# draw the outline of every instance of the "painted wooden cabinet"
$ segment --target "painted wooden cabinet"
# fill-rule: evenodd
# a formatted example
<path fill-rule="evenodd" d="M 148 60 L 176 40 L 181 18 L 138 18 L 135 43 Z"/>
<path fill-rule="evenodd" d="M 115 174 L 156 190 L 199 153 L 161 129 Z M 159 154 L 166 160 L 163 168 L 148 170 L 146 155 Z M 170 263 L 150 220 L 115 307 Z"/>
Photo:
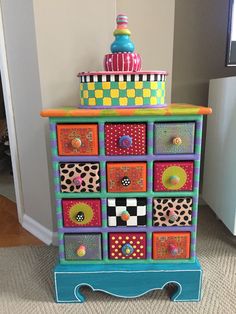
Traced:
<path fill-rule="evenodd" d="M 169 282 L 175 282 L 178 292 L 172 296 L 172 300 L 200 300 L 201 269 L 196 257 L 196 241 L 202 126 L 203 115 L 211 112 L 209 108 L 174 104 L 165 108 L 125 109 L 87 109 L 67 108 L 46 110 L 41 114 L 50 118 L 50 133 L 53 161 L 56 202 L 55 216 L 57 215 L 59 242 L 59 263 L 55 270 L 55 282 L 58 302 L 81 302 L 85 299 L 79 290 L 80 284 L 91 286 L 94 290 L 105 291 L 114 295 L 126 297 L 137 296 L 153 289 L 163 288 Z M 152 273 L 152 279 L 148 277 L 149 272 Z"/>
<path fill-rule="evenodd" d="M 112 53 L 104 56 L 104 72 L 83 72 L 78 75 L 80 79 L 80 103 L 77 108 L 65 107 L 58 109 L 45 110 L 42 115 L 50 118 L 50 134 L 53 162 L 59 244 L 59 261 L 54 271 L 56 298 L 57 302 L 84 302 L 84 297 L 80 290 L 80 286 L 89 286 L 95 291 L 102 291 L 118 297 L 130 298 L 140 296 L 154 289 L 161 289 L 172 283 L 176 287 L 170 298 L 175 301 L 199 301 L 201 294 L 201 267 L 196 256 L 196 239 L 202 130 L 203 115 L 211 113 L 211 109 L 184 104 L 165 105 L 166 71 L 141 71 L 141 57 L 134 50 L 127 25 L 128 17 L 122 14 L 117 16 L 117 27 L 114 32 L 115 40 L 111 46 Z"/>

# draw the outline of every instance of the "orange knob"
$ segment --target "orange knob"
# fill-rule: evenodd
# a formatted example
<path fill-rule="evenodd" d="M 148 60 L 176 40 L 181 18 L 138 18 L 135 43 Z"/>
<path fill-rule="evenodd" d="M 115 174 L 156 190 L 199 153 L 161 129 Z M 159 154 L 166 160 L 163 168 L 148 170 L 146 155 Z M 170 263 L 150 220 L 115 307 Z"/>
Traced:
<path fill-rule="evenodd" d="M 79 149 L 81 147 L 82 143 L 80 139 L 81 138 L 76 137 L 78 138 L 74 138 L 71 142 L 71 144 L 74 148 Z"/>
<path fill-rule="evenodd" d="M 172 143 L 175 145 L 181 145 L 182 143 L 182 139 L 179 137 L 175 137 L 174 139 L 173 137 Z"/>
<path fill-rule="evenodd" d="M 180 182 L 180 178 L 178 176 L 174 175 L 170 177 L 169 180 L 171 185 L 176 185 Z"/>
<path fill-rule="evenodd" d="M 129 212 L 125 210 L 125 212 L 124 210 L 121 214 L 121 220 L 124 221 L 128 221 L 130 217 L 130 216 Z"/>
<path fill-rule="evenodd" d="M 77 255 L 80 257 L 81 257 L 85 256 L 86 252 L 86 247 L 83 245 L 81 245 L 76 251 Z"/>

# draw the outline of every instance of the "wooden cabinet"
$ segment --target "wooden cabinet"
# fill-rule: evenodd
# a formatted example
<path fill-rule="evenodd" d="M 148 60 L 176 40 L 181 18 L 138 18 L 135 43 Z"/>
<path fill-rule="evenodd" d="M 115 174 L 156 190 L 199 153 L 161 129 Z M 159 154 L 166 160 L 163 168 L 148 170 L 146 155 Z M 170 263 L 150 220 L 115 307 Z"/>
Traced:
<path fill-rule="evenodd" d="M 116 288 L 120 296 L 124 285 L 130 288 L 126 295 L 138 295 L 139 284 L 132 285 L 132 280 L 139 278 L 148 286 L 163 287 L 164 282 L 160 283 L 162 276 L 159 272 L 165 273 L 165 282 L 176 281 L 180 271 L 182 275 L 179 281 L 187 279 L 183 286 L 189 286 L 193 276 L 198 272 L 198 276 L 195 282 L 197 286 L 191 290 L 195 292 L 195 300 L 199 298 L 201 270 L 196 257 L 196 240 L 202 126 L 203 114 L 210 113 L 210 109 L 188 105 L 171 105 L 165 108 L 148 109 L 99 109 L 93 110 L 73 109 L 61 109 L 60 114 L 57 109 L 49 111 L 52 149 L 59 242 L 59 263 L 56 272 L 61 281 L 57 281 L 57 290 L 65 297 L 64 287 L 74 287 L 75 278 L 78 285 L 86 269 L 90 275 L 83 279 L 92 286 L 104 282 L 106 292 Z M 84 150 L 72 148 L 71 140 L 74 136 L 81 139 Z M 127 277 L 123 277 L 124 270 L 133 272 Z M 147 268 L 153 276 L 147 281 Z M 59 148 L 60 144 L 66 152 L 68 156 Z M 72 269 L 75 277 L 69 277 Z M 133 277 L 129 283 L 125 279 Z M 121 276 L 124 283 L 120 283 Z M 114 278 L 111 283 L 109 278 Z"/>

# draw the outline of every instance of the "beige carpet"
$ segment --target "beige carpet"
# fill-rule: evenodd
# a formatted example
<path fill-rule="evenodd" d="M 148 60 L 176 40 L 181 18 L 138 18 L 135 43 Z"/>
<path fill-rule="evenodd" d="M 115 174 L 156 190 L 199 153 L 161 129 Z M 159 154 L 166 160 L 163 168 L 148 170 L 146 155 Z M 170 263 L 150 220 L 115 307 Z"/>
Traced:
<path fill-rule="evenodd" d="M 140 298 L 128 300 L 116 298 L 99 292 L 94 293 L 87 289 L 83 289 L 88 301 L 83 304 L 55 304 L 53 297 L 54 292 L 52 278 L 52 269 L 56 259 L 57 249 L 53 247 L 42 246 L 32 247 L 4 248 L 0 249 L 0 314 L 20 313 L 24 314 L 33 313 L 45 314 L 50 313 L 149 313 L 169 313 L 174 314 L 209 313 L 216 314 L 220 313 L 229 314 L 236 314 L 236 237 L 233 237 L 230 233 L 207 207 L 200 209 L 200 218 L 198 240 L 198 255 L 204 271 L 203 284 L 203 298 L 201 302 L 197 303 L 176 303 L 169 301 L 165 292 L 161 291 L 152 292 Z"/>

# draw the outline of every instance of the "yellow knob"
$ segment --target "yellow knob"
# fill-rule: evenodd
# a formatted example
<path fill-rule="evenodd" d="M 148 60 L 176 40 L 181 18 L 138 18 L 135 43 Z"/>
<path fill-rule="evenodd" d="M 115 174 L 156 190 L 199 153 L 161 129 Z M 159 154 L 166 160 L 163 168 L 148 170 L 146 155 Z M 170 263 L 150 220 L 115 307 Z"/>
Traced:
<path fill-rule="evenodd" d="M 181 145 L 182 143 L 182 139 L 179 137 L 175 137 L 174 139 L 173 137 L 172 143 L 175 145 Z"/>
<path fill-rule="evenodd" d="M 81 147 L 82 143 L 80 139 L 81 138 L 76 137 L 78 138 L 74 138 L 71 142 L 71 144 L 74 148 L 79 149 Z"/>
<path fill-rule="evenodd" d="M 77 250 L 76 252 L 79 257 L 81 257 L 85 256 L 86 252 L 86 249 L 84 245 L 81 245 Z"/>

